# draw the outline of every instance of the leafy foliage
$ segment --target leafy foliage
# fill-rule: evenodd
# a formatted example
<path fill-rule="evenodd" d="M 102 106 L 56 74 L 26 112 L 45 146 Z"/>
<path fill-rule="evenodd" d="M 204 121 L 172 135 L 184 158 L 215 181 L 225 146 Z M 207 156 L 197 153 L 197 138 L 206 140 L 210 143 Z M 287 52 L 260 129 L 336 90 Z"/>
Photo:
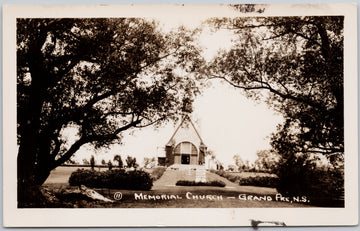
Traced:
<path fill-rule="evenodd" d="M 213 19 L 208 22 L 215 27 L 228 29 L 234 31 L 234 44 L 232 48 L 221 52 L 209 65 L 207 69 L 209 78 L 221 79 L 234 87 L 242 90 L 248 97 L 266 102 L 272 108 L 284 116 L 284 123 L 278 125 L 276 133 L 272 134 L 271 141 L 273 152 L 282 155 L 276 170 L 280 178 L 280 191 L 295 195 L 300 192 L 318 194 L 321 187 L 332 188 L 327 191 L 335 197 L 343 184 L 342 174 L 344 165 L 344 81 L 343 58 L 344 38 L 343 34 L 344 26 L 344 16 L 306 16 L 304 17 L 277 17 L 233 18 Z M 329 161 L 328 170 L 321 169 L 308 163 L 310 155 L 324 155 Z"/>
<path fill-rule="evenodd" d="M 126 171 L 122 169 L 118 169 L 105 171 L 95 171 L 79 169 L 72 173 L 69 179 L 69 184 L 72 186 L 77 186 L 84 185 L 88 187 L 97 188 L 127 189 L 138 190 L 151 190 L 153 180 L 151 178 L 149 174 L 143 171 Z"/>
<path fill-rule="evenodd" d="M 321 153 L 332 159 L 343 154 L 344 149 L 343 120 L 343 17 L 338 15 L 333 17 L 282 17 L 219 19 L 214 19 L 209 22 L 219 28 L 227 28 L 233 30 L 236 38 L 234 45 L 230 50 L 221 52 L 208 67 L 208 77 L 213 78 L 219 78 L 244 91 L 246 95 L 258 100 L 265 100 L 269 106 L 284 115 L 285 120 L 284 124 L 278 126 L 278 132 L 272 136 L 272 147 L 286 158 L 294 153 Z"/>
<path fill-rule="evenodd" d="M 245 164 L 240 155 L 234 155 L 233 158 L 235 162 L 235 166 L 236 165 L 238 169 L 236 170 L 241 171 L 243 169 Z"/>
<path fill-rule="evenodd" d="M 17 103 L 19 156 L 18 154 L 19 183 L 27 182 L 41 184 L 45 181 L 51 170 L 65 162 L 84 144 L 89 144 L 95 147 L 105 147 L 113 143 L 121 141 L 121 133 L 127 129 L 138 128 L 151 125 L 157 126 L 168 120 L 177 118 L 181 112 L 191 112 L 193 98 L 199 91 L 199 85 L 195 80 L 198 76 L 197 69 L 203 62 L 196 44 L 193 39 L 196 33 L 182 28 L 166 33 L 159 30 L 156 21 L 140 18 L 48 19 L 17 19 Z M 69 134 L 74 134 L 72 138 Z"/>
<path fill-rule="evenodd" d="M 135 157 L 127 156 L 126 161 L 128 169 L 129 168 L 137 168 L 139 166 L 136 161 L 136 158 Z"/>
<path fill-rule="evenodd" d="M 212 170 L 211 172 L 215 173 L 227 179 L 232 182 L 236 183 L 240 185 L 247 185 L 256 186 L 267 187 L 271 187 L 276 188 L 279 184 L 279 179 L 276 175 L 272 174 L 265 175 L 245 176 L 238 175 L 227 173 L 226 171 L 218 170 Z"/>
<path fill-rule="evenodd" d="M 253 177 L 239 178 L 239 185 L 247 185 L 265 187 L 269 187 L 276 188 L 279 184 L 279 179 L 278 177 L 270 176 L 257 176 Z"/>
<path fill-rule="evenodd" d="M 263 172 L 266 172 L 273 173 L 278 166 L 281 156 L 278 154 L 269 150 L 263 150 L 257 152 L 257 158 L 254 163 L 255 167 L 255 171 L 256 170 Z"/>
<path fill-rule="evenodd" d="M 150 158 L 146 157 L 144 157 L 143 163 L 145 168 L 151 168 L 155 167 L 157 162 L 156 163 L 156 158 L 154 157 Z"/>
<path fill-rule="evenodd" d="M 82 161 L 84 165 L 90 165 L 90 163 L 85 157 Z"/>
<path fill-rule="evenodd" d="M 95 159 L 93 155 L 92 155 L 90 159 L 90 161 L 91 169 L 94 170 L 95 164 Z"/>
<path fill-rule="evenodd" d="M 113 166 L 112 162 L 111 161 L 110 159 L 108 162 L 108 169 L 111 170 L 112 170 Z"/>
<path fill-rule="evenodd" d="M 117 162 L 118 162 L 118 166 L 119 168 L 123 168 L 123 163 L 122 159 L 120 155 L 115 155 L 113 160 Z"/>
<path fill-rule="evenodd" d="M 190 181 L 180 180 L 176 182 L 176 186 L 210 186 L 221 187 L 225 187 L 226 184 L 224 182 L 220 181 L 216 181 L 202 182 Z"/>
<path fill-rule="evenodd" d="M 344 172 L 342 168 L 337 168 L 326 166 L 317 166 L 317 162 L 316 159 L 311 159 L 305 156 L 301 155 L 283 162 L 278 169 L 277 174 L 280 180 L 277 188 L 280 193 L 284 195 L 306 195 L 310 200 L 312 204 L 325 205 L 336 205 L 344 195 Z"/>

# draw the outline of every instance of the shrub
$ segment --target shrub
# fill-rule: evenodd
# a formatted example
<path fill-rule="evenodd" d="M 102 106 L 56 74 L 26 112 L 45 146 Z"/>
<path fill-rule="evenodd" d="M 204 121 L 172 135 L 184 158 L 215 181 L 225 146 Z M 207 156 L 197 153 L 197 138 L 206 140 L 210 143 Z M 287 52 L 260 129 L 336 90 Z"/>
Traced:
<path fill-rule="evenodd" d="M 239 182 L 241 178 L 242 177 L 234 175 L 228 174 L 224 176 L 226 177 L 226 178 L 232 182 Z"/>
<path fill-rule="evenodd" d="M 112 162 L 109 160 L 108 165 L 108 169 L 111 170 L 112 170 L 113 166 Z"/>
<path fill-rule="evenodd" d="M 211 170 L 209 171 L 218 175 L 227 179 L 232 182 L 236 182 L 235 183 L 239 181 L 241 178 L 242 177 L 230 174 L 223 170 Z"/>
<path fill-rule="evenodd" d="M 219 171 L 214 170 L 210 170 L 210 171 L 219 175 L 227 179 L 232 182 L 237 183 L 239 183 L 239 185 L 258 186 L 265 187 L 277 187 L 279 181 L 278 177 L 274 176 L 266 176 L 242 177 L 238 175 L 230 174 L 226 172 L 221 170 Z"/>
<path fill-rule="evenodd" d="M 151 190 L 153 180 L 149 174 L 143 171 L 131 171 L 127 172 L 122 169 L 117 169 L 100 172 L 101 171 L 95 171 L 89 170 L 79 169 L 72 173 L 69 179 L 69 184 L 72 186 L 77 186 L 84 185 L 88 187 L 95 188 L 104 188 L 121 189 L 144 190 Z"/>
<path fill-rule="evenodd" d="M 258 186 L 263 187 L 277 187 L 277 186 L 279 183 L 279 179 L 278 177 L 270 176 L 254 176 L 256 177 L 252 177 L 240 178 L 239 183 L 239 185 L 241 185 Z"/>
<path fill-rule="evenodd" d="M 191 181 L 179 180 L 181 181 L 177 181 L 176 185 L 179 186 L 210 186 L 221 187 L 225 187 L 226 184 L 224 182 L 220 181 L 201 182 Z"/>
<path fill-rule="evenodd" d="M 164 173 L 166 171 L 166 167 L 157 167 L 153 169 L 151 173 L 151 177 L 153 180 L 154 181 L 158 180 Z"/>
<path fill-rule="evenodd" d="M 343 202 L 341 198 L 344 192 L 344 175 L 343 168 L 323 167 L 317 167 L 315 163 L 313 163 L 304 157 L 294 157 L 286 161 L 279 165 L 278 172 L 277 173 L 280 179 L 277 189 L 281 194 L 289 196 L 307 196 L 312 204 L 324 206 L 343 206 Z"/>

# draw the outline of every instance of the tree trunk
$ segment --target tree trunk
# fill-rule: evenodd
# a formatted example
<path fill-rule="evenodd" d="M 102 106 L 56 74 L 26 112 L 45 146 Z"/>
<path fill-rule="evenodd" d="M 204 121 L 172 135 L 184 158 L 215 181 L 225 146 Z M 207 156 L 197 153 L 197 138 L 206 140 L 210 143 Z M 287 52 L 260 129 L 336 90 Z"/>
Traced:
<path fill-rule="evenodd" d="M 23 135 L 29 134 L 27 137 L 22 139 L 19 150 L 17 162 L 17 169 L 18 177 L 17 175 L 18 183 L 18 207 L 41 207 L 41 204 L 43 204 L 43 197 L 40 190 L 38 185 L 35 182 L 35 169 L 37 148 L 36 147 L 35 137 L 30 135 L 29 132 L 24 132 Z"/>
<path fill-rule="evenodd" d="M 17 162 L 18 184 L 18 207 L 44 207 L 47 203 L 46 198 L 42 195 L 41 190 L 41 185 L 45 182 L 49 175 L 51 170 L 51 164 L 48 158 L 49 157 L 49 153 L 46 155 L 38 151 L 41 149 L 39 139 L 36 130 L 30 126 L 25 126 L 21 135 L 21 142 L 20 144 Z M 43 156 L 40 158 L 38 157 Z"/>
<path fill-rule="evenodd" d="M 20 142 L 17 162 L 18 184 L 18 207 L 35 207 L 43 205 L 43 197 L 40 190 L 40 185 L 44 182 L 40 182 L 37 178 L 37 169 L 39 168 L 38 161 L 41 141 L 40 136 L 40 119 L 44 95 L 42 90 L 44 87 L 41 79 L 42 73 L 40 69 L 35 68 L 31 68 L 32 83 L 28 103 L 24 103 L 22 106 L 24 109 L 21 116 L 19 114 L 20 120 L 20 128 L 19 126 Z"/>
<path fill-rule="evenodd" d="M 47 199 L 43 195 L 41 191 L 41 185 L 45 182 L 48 177 L 50 173 L 50 164 L 46 161 L 39 159 L 39 143 L 36 135 L 36 131 L 32 131 L 31 126 L 26 126 L 29 128 L 24 128 L 21 139 L 18 156 L 17 162 L 18 184 L 18 208 L 29 207 L 47 207 Z"/>

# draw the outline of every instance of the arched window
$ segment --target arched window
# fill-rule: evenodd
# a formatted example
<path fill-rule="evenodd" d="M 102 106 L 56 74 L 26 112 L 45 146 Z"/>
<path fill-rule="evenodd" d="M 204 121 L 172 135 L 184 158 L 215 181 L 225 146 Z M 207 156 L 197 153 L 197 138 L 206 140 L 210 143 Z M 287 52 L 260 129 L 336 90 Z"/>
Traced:
<path fill-rule="evenodd" d="M 174 152 L 176 154 L 188 154 L 197 155 L 198 153 L 197 149 L 195 145 L 189 142 L 181 142 L 175 147 Z"/>

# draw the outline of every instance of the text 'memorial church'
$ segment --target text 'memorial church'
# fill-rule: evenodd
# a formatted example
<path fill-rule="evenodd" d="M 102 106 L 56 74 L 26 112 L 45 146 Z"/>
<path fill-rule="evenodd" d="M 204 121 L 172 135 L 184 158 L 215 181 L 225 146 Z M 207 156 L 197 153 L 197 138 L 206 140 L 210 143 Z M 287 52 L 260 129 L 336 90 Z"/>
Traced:
<path fill-rule="evenodd" d="M 172 136 L 165 146 L 165 157 L 158 157 L 158 164 L 164 166 L 170 166 L 175 164 L 186 165 L 205 165 L 207 148 L 190 118 L 187 114 L 183 118 L 180 124 L 177 128 Z"/>

